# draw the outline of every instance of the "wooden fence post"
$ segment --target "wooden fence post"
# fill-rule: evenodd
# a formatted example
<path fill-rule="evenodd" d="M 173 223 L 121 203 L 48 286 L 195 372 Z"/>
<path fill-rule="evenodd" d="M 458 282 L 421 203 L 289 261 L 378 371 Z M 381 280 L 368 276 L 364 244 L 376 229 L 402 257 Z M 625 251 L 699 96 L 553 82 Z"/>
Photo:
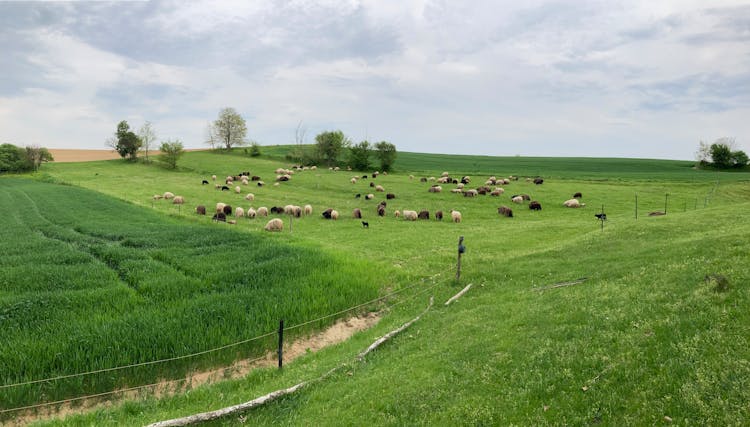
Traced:
<path fill-rule="evenodd" d="M 283 319 L 281 319 L 279 324 L 278 339 L 278 367 L 281 369 L 283 365 L 283 337 L 284 323 Z"/>
<path fill-rule="evenodd" d="M 669 194 L 667 192 L 665 195 L 665 202 L 664 213 L 666 216 L 667 212 L 668 198 Z"/>
<path fill-rule="evenodd" d="M 638 217 L 638 200 L 637 193 L 635 193 L 635 217 L 636 221 Z"/>
<path fill-rule="evenodd" d="M 465 251 L 465 246 L 462 244 L 464 239 L 464 235 L 459 237 L 458 246 L 457 264 L 456 279 L 457 281 L 460 280 L 461 266 L 461 259 L 462 255 Z"/>

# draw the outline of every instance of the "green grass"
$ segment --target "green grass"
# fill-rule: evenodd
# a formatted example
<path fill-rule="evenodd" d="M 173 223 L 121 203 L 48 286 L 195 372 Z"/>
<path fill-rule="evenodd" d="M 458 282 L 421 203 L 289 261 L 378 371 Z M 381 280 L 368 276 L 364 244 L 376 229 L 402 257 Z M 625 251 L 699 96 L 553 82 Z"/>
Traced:
<path fill-rule="evenodd" d="M 116 162 L 45 165 L 45 180 L 88 188 L 133 203 L 121 205 L 156 223 L 223 231 L 240 239 L 258 239 L 351 264 L 352 271 L 371 268 L 391 280 L 363 278 L 358 286 L 373 285 L 370 292 L 417 283 L 428 292 L 389 309 L 381 323 L 349 341 L 293 362 L 282 371 L 260 370 L 240 380 L 200 388 L 176 397 L 135 401 L 51 424 L 82 425 L 136 425 L 232 405 L 319 375 L 340 364 L 349 364 L 341 372 L 275 404 L 240 415 L 250 423 L 268 425 L 331 425 L 576 424 L 637 425 L 662 423 L 667 415 L 678 424 L 740 425 L 747 424 L 750 374 L 748 294 L 750 235 L 750 189 L 747 173 L 719 174 L 693 170 L 685 162 L 587 159 L 527 159 L 424 155 L 424 164 L 416 154 L 399 153 L 398 172 L 374 180 L 398 196 L 388 204 L 388 217 L 376 217 L 373 202 L 354 198 L 354 194 L 371 192 L 365 179 L 353 185 L 348 180 L 359 172 L 304 171 L 278 187 L 248 188 L 238 195 L 219 192 L 199 182 L 214 173 L 220 177 L 247 169 L 271 183 L 279 162 L 269 157 L 254 159 L 228 153 L 187 153 L 178 172 Z M 294 221 L 294 232 L 268 236 L 260 232 L 265 221 L 240 221 L 234 228 L 220 227 L 191 212 L 196 203 L 212 206 L 218 200 L 245 207 L 311 203 L 317 214 Z M 465 198 L 448 192 L 428 194 L 429 185 L 407 175 L 439 176 L 443 169 L 457 175 L 469 174 L 479 184 L 490 174 L 540 175 L 546 179 L 541 187 L 522 181 L 510 183 L 502 197 Z M 369 342 L 421 311 L 432 293 L 439 304 L 418 323 L 360 364 L 352 360 Z M 392 217 L 393 209 L 461 210 L 462 224 L 434 221 L 406 222 Z M 464 236 L 467 247 L 461 283 L 451 281 L 458 235 Z M 540 213 L 509 203 L 507 195 L 526 192 L 544 205 Z M 184 195 L 189 202 L 179 211 L 163 201 L 152 203 L 150 196 L 168 191 Z M 452 307 L 442 307 L 442 302 L 468 282 L 476 287 Z M 585 209 L 566 209 L 561 203 L 578 190 L 584 194 Z M 726 275 L 730 289 L 715 293 L 706 275 Z M 587 276 L 581 285 L 541 291 L 535 288 Z M 354 207 L 362 207 L 371 226 L 366 230 L 349 215 Z M 321 220 L 318 213 L 329 206 L 343 213 L 338 222 Z M 515 218 L 500 218 L 495 211 L 501 203 L 514 208 Z M 609 218 L 603 231 L 593 215 L 603 204 Z M 648 211 L 663 210 L 665 194 L 669 194 L 668 216 L 647 218 Z M 235 416 L 214 424 L 233 425 L 242 421 Z M 241 198 L 248 191 L 257 195 L 252 204 Z M 634 219 L 635 193 L 639 201 L 639 220 Z M 184 260 L 198 260 L 189 251 L 180 254 Z M 320 268 L 322 276 L 339 270 Z"/>

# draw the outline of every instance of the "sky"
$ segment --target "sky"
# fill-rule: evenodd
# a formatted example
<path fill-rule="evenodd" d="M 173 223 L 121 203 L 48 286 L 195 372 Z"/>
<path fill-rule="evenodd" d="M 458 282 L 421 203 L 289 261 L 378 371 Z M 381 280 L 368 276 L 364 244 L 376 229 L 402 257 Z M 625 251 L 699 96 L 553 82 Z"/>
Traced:
<path fill-rule="evenodd" d="M 738 148 L 750 153 L 750 2 L 717 0 L 603 1 L 443 1 L 421 0 L 381 1 L 178 1 L 68 2 L 0 2 L 0 143 L 65 148 L 103 149 L 122 119 L 135 130 L 149 120 L 161 141 L 178 139 L 188 148 L 206 147 L 207 127 L 224 107 L 232 107 L 246 119 L 249 139 L 262 145 L 295 144 L 295 131 L 301 124 L 308 144 L 322 131 L 341 130 L 354 142 L 386 140 L 402 151 L 511 156 L 566 156 L 692 159 L 700 141 L 734 138 Z"/>

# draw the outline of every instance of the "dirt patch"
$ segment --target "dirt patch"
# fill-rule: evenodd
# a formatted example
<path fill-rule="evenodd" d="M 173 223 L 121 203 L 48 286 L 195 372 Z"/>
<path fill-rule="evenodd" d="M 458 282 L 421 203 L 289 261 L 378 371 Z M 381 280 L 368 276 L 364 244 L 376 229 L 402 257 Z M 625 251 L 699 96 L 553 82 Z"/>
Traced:
<path fill-rule="evenodd" d="M 113 150 L 74 149 L 56 149 L 52 148 L 47 150 L 52 154 L 55 163 L 82 162 L 104 160 L 120 159 L 121 157 L 117 151 Z M 160 151 L 156 150 L 149 150 L 149 156 L 161 155 Z M 204 149 L 187 149 L 184 151 L 200 151 Z"/>
<path fill-rule="evenodd" d="M 225 380 L 242 378 L 256 368 L 277 366 L 276 352 L 268 352 L 264 358 L 240 360 L 225 368 L 204 372 L 194 372 L 184 379 L 164 381 L 155 386 L 149 387 L 139 390 L 124 391 L 118 394 L 116 398 L 109 397 L 109 401 L 98 398 L 85 399 L 56 406 L 43 407 L 35 411 L 19 412 L 15 419 L 3 421 L 4 425 L 23 426 L 35 421 L 53 418 L 63 418 L 68 415 L 79 414 L 102 408 L 111 407 L 125 400 L 150 396 L 158 398 L 180 393 L 199 386 Z M 380 320 L 380 313 L 369 313 L 362 316 L 339 320 L 329 328 L 319 333 L 288 343 L 284 347 L 284 362 L 287 363 L 309 352 L 315 352 L 325 347 L 345 341 L 357 332 L 370 328 Z"/>

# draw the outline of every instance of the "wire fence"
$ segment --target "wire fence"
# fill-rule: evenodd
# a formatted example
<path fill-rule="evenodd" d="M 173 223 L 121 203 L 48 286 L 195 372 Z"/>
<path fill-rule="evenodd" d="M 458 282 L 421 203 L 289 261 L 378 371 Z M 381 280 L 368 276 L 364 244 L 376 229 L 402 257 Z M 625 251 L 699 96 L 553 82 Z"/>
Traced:
<path fill-rule="evenodd" d="M 221 346 L 189 354 L 156 360 L 65 375 L 10 384 L 0 385 L 0 390 L 5 390 L 25 386 L 93 375 L 144 366 L 153 365 L 191 358 L 223 350 L 279 334 L 279 331 L 275 330 L 252 338 L 246 339 Z M 166 380 L 151 384 L 137 386 L 77 397 L 0 410 L 0 414 L 15 412 L 65 404 L 108 396 L 123 394 L 149 388 L 189 381 L 189 377 L 170 380 Z M 447 269 L 442 272 L 433 275 L 422 280 L 379 297 L 321 317 L 283 328 L 283 331 L 294 330 L 318 322 L 394 297 L 418 286 L 428 279 L 433 279 L 452 270 Z M 411 300 L 428 292 L 443 282 L 435 282 L 431 286 L 386 306 L 387 310 Z M 211 375 L 237 368 L 233 365 L 202 373 L 200 374 Z M 250 364 L 266 359 L 266 355 L 243 362 Z"/>

